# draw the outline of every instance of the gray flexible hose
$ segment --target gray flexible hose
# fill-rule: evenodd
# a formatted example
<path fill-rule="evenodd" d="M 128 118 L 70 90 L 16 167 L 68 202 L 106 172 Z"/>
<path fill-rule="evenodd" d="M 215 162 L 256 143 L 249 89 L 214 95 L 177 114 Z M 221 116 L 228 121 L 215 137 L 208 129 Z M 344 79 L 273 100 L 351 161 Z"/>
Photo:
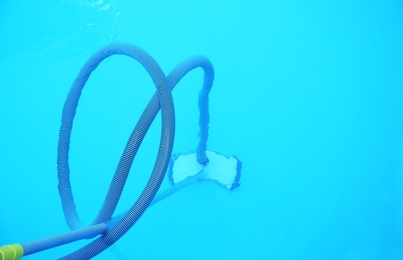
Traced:
<path fill-rule="evenodd" d="M 114 54 L 122 54 L 133 58 L 143 65 L 152 78 L 157 88 L 157 92 L 150 101 L 140 118 L 127 143 L 110 186 L 102 207 L 92 225 L 104 222 L 111 218 L 116 207 L 131 167 L 132 162 L 147 131 L 161 107 L 162 113 L 162 132 L 159 153 L 149 182 L 137 201 L 123 218 L 103 235 L 86 246 L 61 259 L 88 259 L 100 253 L 115 242 L 134 225 L 153 199 L 164 177 L 172 150 L 174 130 L 174 111 L 171 93 L 167 94 L 167 82 L 171 91 L 187 73 L 195 68 L 200 67 L 204 70 L 204 83 L 199 95 L 199 105 L 200 115 L 199 119 L 200 133 L 200 138 L 197 150 L 197 156 L 198 162 L 205 165 L 208 161 L 206 154 L 206 145 L 208 134 L 209 115 L 208 110 L 208 95 L 214 79 L 214 71 L 211 63 L 205 56 L 197 56 L 187 59 L 175 68 L 166 78 L 157 63 L 143 50 L 133 45 L 122 43 L 116 43 L 103 48 L 92 56 L 83 67 L 73 84 L 64 107 L 59 139 L 58 163 L 59 179 L 59 190 L 67 223 L 72 230 L 85 227 L 81 224 L 76 210 L 69 180 L 68 152 L 72 125 L 81 91 L 93 70 L 97 67 L 102 60 Z"/>

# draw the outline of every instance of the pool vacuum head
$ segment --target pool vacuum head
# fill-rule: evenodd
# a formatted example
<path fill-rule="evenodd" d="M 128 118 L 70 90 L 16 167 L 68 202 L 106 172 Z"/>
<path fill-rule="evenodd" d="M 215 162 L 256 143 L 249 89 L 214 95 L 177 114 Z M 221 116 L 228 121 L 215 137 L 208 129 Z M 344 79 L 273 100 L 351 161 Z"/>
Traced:
<path fill-rule="evenodd" d="M 212 180 L 230 190 L 237 188 L 240 184 L 240 180 L 241 162 L 234 156 L 228 158 L 228 157 L 213 151 L 206 151 L 206 154 L 209 160 L 206 165 L 199 164 L 196 157 L 196 152 L 191 152 L 183 154 L 173 155 L 171 158 L 170 166 L 168 172 L 168 176 L 172 184 L 176 184 L 185 180 L 190 177 L 199 175 L 199 180 Z"/>
<path fill-rule="evenodd" d="M 62 121 L 59 134 L 58 151 L 58 168 L 59 192 L 66 221 L 72 231 L 45 238 L 21 244 L 13 244 L 0 246 L 0 260 L 16 260 L 24 256 L 83 239 L 95 238 L 93 241 L 61 259 L 91 259 L 106 249 L 121 238 L 138 220 L 147 208 L 180 190 L 196 182 L 203 180 L 211 180 L 230 190 L 234 189 L 240 185 L 240 178 L 241 162 L 234 156 L 228 157 L 212 151 L 206 151 L 209 126 L 208 95 L 214 81 L 214 70 L 210 61 L 205 56 L 193 56 L 179 64 L 166 77 L 156 61 L 146 52 L 137 46 L 126 43 L 112 43 L 92 55 L 83 66 L 73 83 L 63 108 Z M 82 224 L 77 212 L 70 181 L 69 154 L 72 127 L 82 90 L 91 74 L 103 60 L 113 55 L 125 55 L 139 62 L 146 70 L 153 80 L 156 91 L 133 130 L 124 150 L 102 206 L 92 224 L 88 226 Z M 170 92 L 187 73 L 196 68 L 202 68 L 204 72 L 203 85 L 198 97 L 199 117 L 199 141 L 197 147 L 197 152 L 192 152 L 171 156 L 175 130 L 175 117 L 172 97 Z M 150 126 L 161 108 L 162 131 L 160 143 L 160 147 L 156 161 L 148 183 L 135 203 L 126 211 L 114 216 L 114 213 L 136 154 Z M 166 175 L 167 165 L 169 179 L 174 185 L 162 192 L 158 192 L 161 184 Z"/>

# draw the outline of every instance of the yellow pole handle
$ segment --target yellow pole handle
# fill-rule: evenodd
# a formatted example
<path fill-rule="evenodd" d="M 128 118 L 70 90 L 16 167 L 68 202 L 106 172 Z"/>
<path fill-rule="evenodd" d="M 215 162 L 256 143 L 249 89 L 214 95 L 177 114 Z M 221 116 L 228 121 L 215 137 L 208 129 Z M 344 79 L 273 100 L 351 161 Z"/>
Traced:
<path fill-rule="evenodd" d="M 0 260 L 17 260 L 21 258 L 24 254 L 24 250 L 22 246 L 19 244 L 10 244 L 12 245 L 8 245 L 2 246 L 0 248 Z"/>

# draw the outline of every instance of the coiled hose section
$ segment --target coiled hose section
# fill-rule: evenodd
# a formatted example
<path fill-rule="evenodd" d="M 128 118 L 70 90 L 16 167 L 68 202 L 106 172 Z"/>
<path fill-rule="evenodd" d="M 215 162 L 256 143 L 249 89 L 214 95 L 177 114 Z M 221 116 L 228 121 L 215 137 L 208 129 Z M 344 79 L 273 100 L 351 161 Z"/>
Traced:
<path fill-rule="evenodd" d="M 206 155 L 206 145 L 208 134 L 208 123 L 209 119 L 208 108 L 208 94 L 211 88 L 214 78 L 213 66 L 205 56 L 196 56 L 184 61 L 179 65 L 166 77 L 157 62 L 147 53 L 137 46 L 125 43 L 114 43 L 103 48 L 94 54 L 84 65 L 73 83 L 63 108 L 62 121 L 59 135 L 58 152 L 58 175 L 59 183 L 58 187 L 67 224 L 72 230 L 79 229 L 84 227 L 79 218 L 75 205 L 69 178 L 69 167 L 68 158 L 72 126 L 81 92 L 90 75 L 103 60 L 112 55 L 119 54 L 133 58 L 143 66 L 151 77 L 157 90 L 145 109 L 131 134 L 117 167 L 104 202 L 91 226 L 111 219 L 121 195 L 134 158 L 145 135 L 158 112 L 161 107 L 162 122 L 161 139 L 156 162 L 149 180 L 144 190 L 125 216 L 115 225 L 98 238 L 87 245 L 60 259 L 89 259 L 95 256 L 113 244 L 131 228 L 145 211 L 157 192 L 161 184 L 168 166 L 172 151 L 174 138 L 175 124 L 174 108 L 171 91 L 181 79 L 192 69 L 199 67 L 204 69 L 204 81 L 202 89 L 199 94 L 199 102 L 200 116 L 199 120 L 200 132 L 200 138 L 197 150 L 198 163 L 205 164 L 209 161 Z"/>

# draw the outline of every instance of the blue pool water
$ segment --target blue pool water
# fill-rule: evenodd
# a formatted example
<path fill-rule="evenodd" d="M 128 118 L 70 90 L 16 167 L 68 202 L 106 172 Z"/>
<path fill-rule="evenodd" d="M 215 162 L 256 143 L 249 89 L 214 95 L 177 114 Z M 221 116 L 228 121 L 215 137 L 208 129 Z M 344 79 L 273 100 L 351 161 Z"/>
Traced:
<path fill-rule="evenodd" d="M 206 55 L 215 67 L 215 80 L 210 95 L 210 132 L 207 148 L 229 156 L 236 155 L 242 162 L 241 187 L 230 191 L 212 182 L 199 182 L 165 199 L 146 211 L 133 228 L 111 247 L 94 259 L 301 259 L 386 260 L 403 259 L 403 68 L 403 4 L 399 0 L 379 1 L 183 1 L 148 1 L 108 0 L 86 1 L 72 0 L 35 2 L 25 0 L 0 2 L 0 178 L 0 245 L 32 241 L 68 231 L 58 193 L 57 164 L 57 145 L 63 105 L 72 84 L 80 69 L 93 52 L 112 42 L 127 42 L 142 47 L 155 58 L 166 74 L 179 63 L 191 55 Z M 83 223 L 90 224 L 102 203 L 121 154 L 132 129 L 155 90 L 151 80 L 139 63 L 124 57 L 116 56 L 104 61 L 91 76 L 82 94 L 72 134 L 70 157 L 71 181 L 78 211 Z M 173 92 L 176 116 L 174 154 L 195 150 L 198 140 L 198 119 L 197 96 L 202 83 L 203 72 L 196 70 L 185 77 Z M 138 197 L 147 182 L 157 154 L 161 124 L 158 115 L 136 158 L 117 211 L 127 210 Z M 23 259 L 56 259 L 76 250 L 90 242 L 86 240 L 28 256 Z M 170 182 L 164 181 L 160 189 L 170 188 Z"/>

